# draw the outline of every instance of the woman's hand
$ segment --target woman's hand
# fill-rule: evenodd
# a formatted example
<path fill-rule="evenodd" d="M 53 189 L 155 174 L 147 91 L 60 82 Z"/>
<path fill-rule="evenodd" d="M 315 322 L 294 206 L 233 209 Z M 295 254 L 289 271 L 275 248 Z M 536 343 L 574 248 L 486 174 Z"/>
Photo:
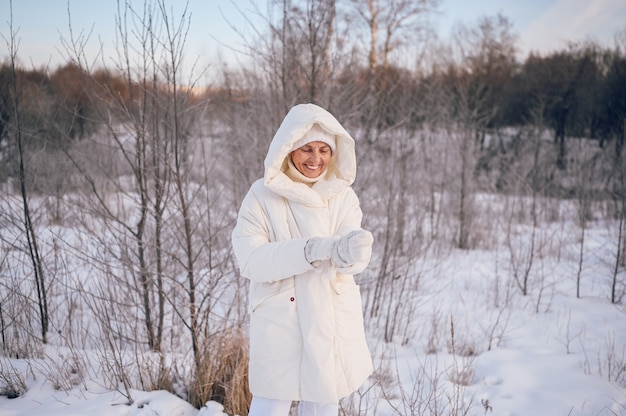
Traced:
<path fill-rule="evenodd" d="M 339 241 L 339 237 L 313 237 L 306 242 L 305 249 L 305 256 L 308 262 L 315 265 L 315 263 L 322 261 L 331 259 L 336 248 L 337 242 Z"/>
<path fill-rule="evenodd" d="M 373 236 L 371 232 L 362 229 L 358 229 L 350 232 L 340 238 L 336 243 L 334 247 L 332 258 L 333 263 L 338 267 L 347 267 L 357 263 L 368 263 L 371 257 L 372 252 Z"/>
<path fill-rule="evenodd" d="M 305 247 L 305 256 L 308 262 L 314 265 L 319 262 L 327 260 L 331 260 L 336 267 L 343 268 L 351 266 L 357 263 L 369 263 L 372 253 L 373 235 L 368 231 L 361 229 L 357 229 L 352 231 L 341 237 L 314 237 L 308 240 Z"/>

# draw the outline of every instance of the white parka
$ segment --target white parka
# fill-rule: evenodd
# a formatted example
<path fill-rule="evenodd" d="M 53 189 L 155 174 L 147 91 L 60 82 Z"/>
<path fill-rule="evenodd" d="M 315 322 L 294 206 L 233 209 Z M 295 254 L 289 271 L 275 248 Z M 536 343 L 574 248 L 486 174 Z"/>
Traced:
<path fill-rule="evenodd" d="M 352 275 L 361 272 L 370 260 L 340 270 L 328 260 L 315 267 L 306 260 L 304 250 L 307 240 L 313 236 L 340 236 L 361 227 L 362 214 L 357 196 L 350 186 L 356 177 L 356 160 L 353 139 L 329 112 L 313 104 L 299 104 L 289 111 L 272 140 L 265 161 L 265 176 L 252 185 L 242 204 L 232 236 L 233 248 L 242 275 L 250 280 L 250 353 L 249 376 L 250 390 L 254 396 L 283 400 L 308 401 L 323 404 L 335 403 L 357 390 L 372 372 L 372 363 L 364 333 L 360 293 Z M 291 180 L 285 173 L 287 158 L 294 145 L 315 123 L 336 137 L 336 149 L 324 178 L 311 186 Z"/>

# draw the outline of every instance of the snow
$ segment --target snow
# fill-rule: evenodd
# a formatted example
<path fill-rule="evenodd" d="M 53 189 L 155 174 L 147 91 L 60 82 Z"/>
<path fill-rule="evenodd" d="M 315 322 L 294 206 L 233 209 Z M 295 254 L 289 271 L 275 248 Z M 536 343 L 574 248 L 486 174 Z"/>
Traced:
<path fill-rule="evenodd" d="M 204 416 L 222 416 L 221 406 L 216 403 L 205 409 L 199 411 L 181 399 L 167 392 L 162 391 L 144 392 L 135 392 L 136 402 L 129 406 L 121 395 L 115 392 L 107 392 L 93 393 L 84 391 L 68 393 L 58 392 L 49 387 L 39 386 L 33 386 L 25 396 L 1 403 L 0 413 L 4 416 L 37 415 L 64 416 L 68 415 L 129 416 L 152 416 L 156 415 L 189 416 L 199 415 Z"/>
<path fill-rule="evenodd" d="M 361 415 L 434 414 L 464 414 L 512 416 L 541 415 L 601 416 L 626 415 L 626 318 L 624 304 L 611 304 L 608 294 L 611 262 L 606 253 L 612 253 L 610 228 L 596 223 L 597 228 L 587 230 L 586 261 L 581 280 L 581 298 L 576 298 L 577 251 L 576 236 L 579 230 L 570 226 L 571 235 L 565 236 L 559 250 L 547 249 L 534 265 L 529 295 L 523 296 L 510 278 L 511 272 L 505 248 L 498 246 L 490 250 L 453 251 L 447 255 L 415 260 L 432 263 L 413 268 L 424 271 L 415 294 L 405 295 L 416 307 L 404 323 L 411 337 L 382 343 L 375 323 L 368 324 L 373 355 L 378 366 L 369 390 L 377 403 Z M 129 405 L 123 392 L 103 389 L 106 384 L 91 370 L 89 380 L 72 383 L 71 372 L 58 374 L 58 384 L 67 388 L 52 385 L 54 367 L 46 358 L 25 360 L 0 357 L 0 374 L 8 374 L 11 368 L 26 381 L 26 393 L 15 399 L 0 396 L 0 416 L 62 415 L 67 416 L 225 416 L 220 403 L 209 402 L 200 410 L 180 398 L 166 391 L 132 391 L 133 403 Z M 62 353 L 49 346 L 44 357 L 62 357 Z"/>

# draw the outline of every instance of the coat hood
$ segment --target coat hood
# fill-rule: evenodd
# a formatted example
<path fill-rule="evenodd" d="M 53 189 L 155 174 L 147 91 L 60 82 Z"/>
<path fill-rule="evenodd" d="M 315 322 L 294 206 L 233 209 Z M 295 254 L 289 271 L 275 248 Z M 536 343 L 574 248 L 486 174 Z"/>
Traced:
<path fill-rule="evenodd" d="M 265 169 L 264 178 L 264 184 L 275 192 L 290 200 L 309 205 L 316 205 L 324 202 L 336 195 L 354 182 L 356 175 L 355 141 L 334 116 L 324 109 L 314 104 L 300 104 L 293 107 L 284 118 L 272 140 L 264 164 Z M 311 187 L 304 184 L 292 181 L 285 173 L 287 166 L 287 158 L 291 151 L 295 150 L 294 144 L 306 134 L 315 123 L 329 133 L 335 135 L 336 141 L 336 152 L 334 152 L 326 173 L 323 178 Z"/>

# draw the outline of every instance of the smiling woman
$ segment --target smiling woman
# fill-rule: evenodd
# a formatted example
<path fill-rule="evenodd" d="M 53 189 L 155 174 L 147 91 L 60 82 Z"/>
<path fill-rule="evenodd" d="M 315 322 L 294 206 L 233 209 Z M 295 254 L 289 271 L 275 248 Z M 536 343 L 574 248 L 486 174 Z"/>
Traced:
<path fill-rule="evenodd" d="M 299 104 L 289 111 L 272 140 L 265 161 L 265 176 L 254 183 L 242 203 L 232 235 L 232 243 L 242 276 L 250 280 L 250 344 L 249 385 L 253 397 L 249 416 L 288 416 L 292 401 L 299 401 L 299 416 L 338 416 L 338 401 L 356 391 L 372 372 L 372 362 L 365 338 L 360 291 L 352 276 L 368 267 L 372 252 L 373 235 L 361 228 L 362 214 L 358 198 L 351 186 L 356 176 L 355 141 L 329 112 L 314 104 Z"/>
<path fill-rule="evenodd" d="M 299 140 L 293 146 L 295 150 L 292 151 L 288 160 L 289 166 L 286 173 L 291 179 L 303 182 L 311 182 L 310 179 L 314 179 L 319 177 L 325 173 L 332 156 L 335 152 L 336 148 L 335 137 L 326 131 L 317 124 L 314 124 L 312 128 Z M 303 174 L 304 178 L 300 178 Z"/>

